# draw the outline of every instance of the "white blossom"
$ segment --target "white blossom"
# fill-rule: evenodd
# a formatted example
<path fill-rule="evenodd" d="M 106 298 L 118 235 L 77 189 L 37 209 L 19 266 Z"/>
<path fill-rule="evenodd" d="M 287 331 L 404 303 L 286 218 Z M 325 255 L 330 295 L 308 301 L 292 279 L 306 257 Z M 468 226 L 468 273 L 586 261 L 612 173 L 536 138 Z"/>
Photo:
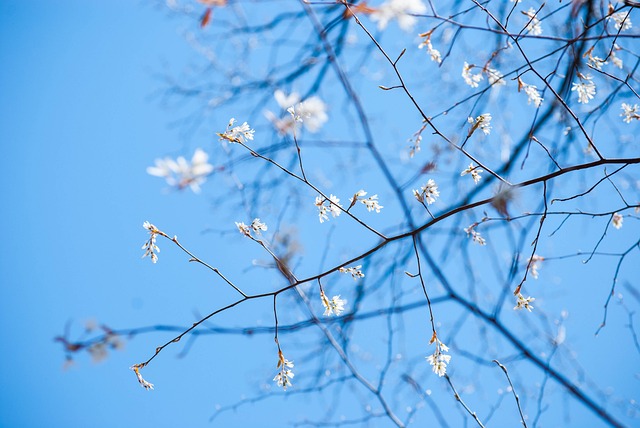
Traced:
<path fill-rule="evenodd" d="M 290 369 L 294 367 L 293 361 L 286 360 L 280 350 L 279 353 L 279 359 L 277 365 L 279 372 L 273 379 L 279 387 L 282 387 L 285 392 L 287 388 L 292 386 L 291 380 L 295 375 Z"/>
<path fill-rule="evenodd" d="M 156 244 L 156 240 L 157 236 L 160 232 L 155 226 L 147 221 L 143 222 L 143 227 L 149 231 L 149 238 L 142 248 L 145 252 L 142 258 L 149 256 L 154 264 L 158 259 L 157 253 L 161 252 L 159 248 Z"/>
<path fill-rule="evenodd" d="M 147 390 L 152 390 L 154 389 L 154 385 L 143 378 L 140 372 L 140 369 L 144 366 L 140 364 L 135 365 L 129 368 L 134 371 L 140 385 Z"/>
<path fill-rule="evenodd" d="M 485 135 L 489 135 L 491 131 L 491 123 L 492 117 L 490 113 L 486 113 L 478 116 L 474 119 L 472 117 L 468 117 L 468 121 L 472 126 L 470 130 L 468 135 L 471 136 L 475 131 L 478 127 Z"/>
<path fill-rule="evenodd" d="M 616 213 L 613 214 L 612 218 L 612 222 L 613 226 L 617 229 L 619 229 L 622 227 L 623 223 L 623 216 L 616 212 Z"/>
<path fill-rule="evenodd" d="M 243 143 L 254 139 L 255 130 L 251 129 L 250 125 L 246 121 L 241 125 L 237 126 L 233 126 L 236 121 L 234 118 L 231 118 L 228 124 L 227 128 L 224 133 L 217 133 L 221 140 L 230 142 L 231 143 Z"/>
<path fill-rule="evenodd" d="M 437 187 L 436 183 L 433 179 L 429 179 L 425 185 L 421 187 L 420 191 L 414 189 L 413 192 L 414 196 L 419 202 L 423 203 L 425 202 L 430 205 L 436 201 L 440 194 Z"/>
<path fill-rule="evenodd" d="M 347 302 L 346 300 L 340 299 L 340 295 L 334 296 L 329 300 L 322 289 L 320 295 L 322 304 L 325 308 L 324 315 L 329 317 L 332 313 L 338 316 L 344 311 L 344 306 Z"/>
<path fill-rule="evenodd" d="M 611 62 L 618 68 L 621 69 L 623 68 L 623 60 L 618 57 L 615 53 L 615 51 L 612 51 L 610 55 Z M 618 44 L 614 44 L 614 49 L 621 49 L 616 45 Z"/>
<path fill-rule="evenodd" d="M 596 87 L 592 80 L 592 75 L 583 75 L 579 73 L 581 81 L 578 83 L 573 82 L 571 91 L 576 91 L 578 95 L 578 102 L 584 104 L 588 103 L 590 99 L 593 99 L 596 93 Z"/>
<path fill-rule="evenodd" d="M 463 176 L 468 174 L 472 174 L 471 175 L 476 185 L 481 179 L 480 173 L 484 172 L 483 170 L 478 167 L 473 165 L 473 163 L 471 163 L 466 169 L 462 171 L 460 175 Z"/>
<path fill-rule="evenodd" d="M 483 80 L 482 71 L 475 74 L 471 73 L 471 69 L 476 67 L 468 64 L 465 60 L 463 67 L 461 75 L 466 83 L 473 88 L 479 87 L 479 82 Z"/>
<path fill-rule="evenodd" d="M 426 357 L 427 360 L 432 367 L 433 372 L 437 374 L 440 378 L 445 375 L 447 366 L 450 362 L 452 356 L 445 354 L 449 349 L 443 343 L 436 339 L 436 349 L 433 354 Z"/>
<path fill-rule="evenodd" d="M 629 16 L 629 12 L 624 11 L 620 11 L 611 15 L 606 19 L 613 20 L 615 24 L 614 25 L 615 29 L 622 32 L 632 28 L 632 24 L 631 20 Z"/>
<path fill-rule="evenodd" d="M 356 280 L 359 278 L 361 278 L 365 277 L 365 274 L 360 270 L 362 266 L 363 265 L 358 265 L 358 266 L 346 268 L 345 267 L 341 267 L 339 268 L 339 272 L 344 273 L 349 273 L 351 274 L 353 279 Z"/>
<path fill-rule="evenodd" d="M 419 49 L 426 47 L 427 52 L 430 56 L 431 60 L 439 64 L 442 62 L 441 54 L 438 50 L 433 48 L 430 38 L 432 32 L 426 32 L 428 33 L 423 33 L 418 36 L 425 38 L 418 46 Z"/>
<path fill-rule="evenodd" d="M 495 69 L 486 67 L 484 71 L 487 76 L 490 85 L 497 86 L 502 86 L 506 85 L 506 82 L 502 73 Z"/>
<path fill-rule="evenodd" d="M 208 163 L 208 156 L 201 148 L 196 149 L 190 162 L 183 157 L 179 157 L 175 160 L 170 158 L 158 159 L 155 160 L 155 165 L 147 168 L 147 173 L 151 175 L 164 178 L 170 186 L 182 189 L 188 186 L 196 193 L 200 191 L 200 185 L 206 181 L 206 178 L 214 169 L 212 165 Z"/>
<path fill-rule="evenodd" d="M 475 230 L 477 223 L 474 223 L 474 224 L 466 228 L 464 228 L 464 230 L 467 234 L 467 236 L 471 237 L 473 241 L 474 242 L 482 246 L 486 245 L 486 240 L 482 237 L 480 233 Z"/>
<path fill-rule="evenodd" d="M 261 222 L 259 218 L 256 218 L 252 221 L 251 226 L 252 230 L 258 234 L 262 233 L 261 232 L 261 231 L 265 231 L 269 228 L 268 227 L 265 223 Z"/>
<path fill-rule="evenodd" d="M 525 83 L 520 79 L 518 79 L 519 90 L 523 89 L 528 98 L 528 104 L 532 103 L 538 108 L 539 108 L 543 100 L 539 91 L 535 85 L 530 85 Z"/>
<path fill-rule="evenodd" d="M 597 56 L 593 56 L 590 52 L 587 56 L 587 62 L 589 66 L 597 70 L 601 70 L 603 65 L 604 66 L 608 63 L 603 59 Z"/>
<path fill-rule="evenodd" d="M 375 210 L 377 214 L 384 207 L 380 205 L 378 199 L 378 195 L 373 195 L 368 198 L 364 198 L 365 195 L 367 195 L 367 192 L 363 190 L 359 190 L 350 200 L 350 207 L 354 206 L 357 201 L 362 202 L 366 207 L 369 212 Z"/>
<path fill-rule="evenodd" d="M 239 232 L 244 235 L 248 237 L 251 237 L 251 232 L 249 226 L 242 222 L 235 222 L 235 224 Z"/>
<path fill-rule="evenodd" d="M 542 34 L 543 30 L 542 29 L 540 20 L 536 17 L 537 13 L 532 7 L 527 11 L 522 11 L 523 14 L 528 17 L 528 21 L 527 25 L 524 29 L 532 35 L 536 36 Z"/>
<path fill-rule="evenodd" d="M 515 307 L 514 306 L 514 310 L 527 309 L 530 313 L 534 307 L 529 304 L 535 300 L 535 298 L 531 297 L 527 297 L 525 298 L 522 294 L 518 293 L 517 298 L 517 303 Z"/>
<path fill-rule="evenodd" d="M 530 265 L 530 270 L 531 274 L 534 279 L 538 279 L 539 275 L 539 270 L 541 266 L 542 261 L 544 261 L 544 257 L 537 255 L 534 254 L 530 259 L 529 261 Z"/>
<path fill-rule="evenodd" d="M 281 134 L 285 134 L 292 132 L 296 129 L 296 123 L 299 122 L 310 132 L 315 133 L 328 121 L 327 106 L 318 96 L 313 96 L 302 101 L 299 94 L 295 92 L 287 95 L 281 90 L 274 91 L 274 97 L 281 108 L 289 113 L 285 118 L 279 118 L 270 111 L 265 112 L 266 117 L 270 120 Z"/>
<path fill-rule="evenodd" d="M 330 212 L 334 218 L 340 216 L 342 206 L 339 203 L 339 198 L 331 194 L 328 200 L 321 196 L 317 196 L 315 200 L 315 204 L 319 210 L 319 219 L 320 223 L 322 223 L 329 220 L 328 213 Z"/>
<path fill-rule="evenodd" d="M 378 24 L 378 30 L 384 30 L 392 19 L 396 19 L 400 28 L 405 31 L 411 32 L 417 20 L 413 15 L 426 13 L 427 9 L 421 0 L 387 0 L 378 7 L 371 15 L 371 19 Z"/>
<path fill-rule="evenodd" d="M 625 103 L 621 103 L 621 107 L 623 111 L 620 115 L 625 123 L 631 123 L 632 119 L 640 120 L 640 107 L 636 104 L 632 105 Z"/>

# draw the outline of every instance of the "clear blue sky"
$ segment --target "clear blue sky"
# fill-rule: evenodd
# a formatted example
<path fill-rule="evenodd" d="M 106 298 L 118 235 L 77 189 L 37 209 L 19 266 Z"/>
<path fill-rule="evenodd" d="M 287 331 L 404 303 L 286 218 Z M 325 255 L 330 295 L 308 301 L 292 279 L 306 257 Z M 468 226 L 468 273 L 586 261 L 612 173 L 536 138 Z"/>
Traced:
<path fill-rule="evenodd" d="M 0 332 L 3 344 L 0 359 L 0 427 L 39 427 L 218 426 L 207 422 L 217 403 L 224 405 L 255 392 L 256 377 L 268 381 L 276 372 L 272 337 L 264 336 L 249 339 L 223 336 L 196 343 L 186 359 L 175 358 L 179 350 L 170 351 L 145 371 L 145 376 L 158 387 L 152 393 L 141 390 L 128 366 L 147 358 L 168 335 L 142 336 L 126 343 L 125 351 L 111 353 L 105 361 L 95 365 L 84 355 L 70 368 L 63 370 L 64 356 L 54 339 L 69 322 L 76 337 L 87 319 L 116 328 L 162 324 L 187 325 L 195 319 L 194 311 L 206 311 L 231 298 L 204 285 L 212 279 L 207 273 L 186 264 L 181 254 L 164 244 L 157 267 L 140 258 L 145 237 L 142 222 L 150 219 L 201 253 L 222 263 L 233 263 L 236 253 L 246 247 L 218 248 L 200 232 L 208 227 L 219 227 L 218 216 L 207 197 L 184 193 L 162 193 L 163 182 L 145 173 L 154 158 L 170 154 L 190 156 L 193 148 L 211 143 L 213 129 L 186 137 L 169 125 L 178 118 L 176 111 L 163 106 L 157 92 L 165 88 L 160 76 L 176 74 L 193 58 L 193 51 L 179 34 L 185 25 L 151 2 L 117 0 L 105 2 L 2 0 L 0 4 L 0 151 L 3 165 L 0 174 L 0 233 Z M 221 426 L 278 426 L 317 410 L 305 408 L 305 398 L 274 398 L 220 418 Z M 628 397 L 638 386 L 625 377 L 639 361 L 626 335 L 623 346 L 632 357 L 610 356 L 622 367 L 612 376 L 620 394 Z M 616 336 L 602 335 L 598 346 L 583 344 L 593 339 L 592 330 L 574 339 L 583 354 L 593 352 L 592 366 L 618 346 Z M 221 318 L 230 325 L 270 324 L 268 301 L 241 312 L 246 319 Z M 585 321 L 594 326 L 592 311 L 599 311 L 606 288 L 600 288 L 595 300 L 584 303 L 589 310 L 571 312 L 576 329 Z M 593 416 L 579 410 L 572 426 L 586 426 Z M 622 332 L 625 314 L 612 314 L 612 323 Z M 598 378 L 608 373 L 592 373 Z M 603 280 L 612 278 L 609 270 Z"/>

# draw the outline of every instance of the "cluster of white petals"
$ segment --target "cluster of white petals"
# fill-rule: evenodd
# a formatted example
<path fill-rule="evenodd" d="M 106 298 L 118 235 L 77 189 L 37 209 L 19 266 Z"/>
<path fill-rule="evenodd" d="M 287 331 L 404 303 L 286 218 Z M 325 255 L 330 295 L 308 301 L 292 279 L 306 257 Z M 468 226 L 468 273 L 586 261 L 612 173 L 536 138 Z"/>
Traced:
<path fill-rule="evenodd" d="M 290 361 L 284 358 L 282 352 L 279 352 L 279 358 L 277 366 L 279 370 L 278 374 L 273 378 L 273 382 L 274 380 L 280 388 L 281 387 L 285 390 L 293 385 L 291 379 L 295 376 L 291 369 L 294 367 L 293 361 Z"/>
<path fill-rule="evenodd" d="M 200 191 L 200 185 L 207 180 L 205 179 L 214 169 L 212 165 L 208 163 L 208 156 L 202 149 L 197 148 L 190 162 L 183 157 L 179 157 L 175 160 L 170 158 L 158 159 L 155 160 L 155 165 L 147 168 L 147 173 L 151 175 L 164 178 L 170 186 L 182 189 L 188 186 L 196 193 Z"/>
<path fill-rule="evenodd" d="M 530 258 L 529 262 L 530 264 L 529 268 L 531 274 L 534 279 L 538 279 L 539 275 L 539 270 L 541 266 L 542 261 L 544 261 L 544 257 L 535 254 Z"/>
<path fill-rule="evenodd" d="M 631 20 L 629 16 L 629 12 L 624 11 L 620 11 L 611 15 L 606 19 L 613 20 L 615 24 L 614 25 L 615 29 L 622 32 L 632 28 L 632 24 Z"/>
<path fill-rule="evenodd" d="M 231 118 L 224 133 L 218 133 L 218 135 L 222 141 L 227 141 L 231 143 L 244 143 L 250 140 L 253 140 L 255 131 L 251 128 L 247 122 L 245 122 L 241 125 L 235 126 L 236 120 L 233 118 Z"/>
<path fill-rule="evenodd" d="M 365 275 L 361 270 L 362 265 L 358 265 L 358 266 L 346 268 L 345 267 L 341 267 L 339 268 L 339 272 L 344 273 L 350 273 L 352 276 L 354 280 L 365 277 Z"/>
<path fill-rule="evenodd" d="M 528 104 L 532 103 L 538 108 L 539 108 L 543 100 L 539 91 L 535 85 L 530 85 L 525 83 L 520 79 L 518 79 L 518 85 L 519 90 L 523 89 L 528 98 Z"/>
<path fill-rule="evenodd" d="M 152 390 L 154 389 L 154 385 L 143 378 L 140 372 L 142 365 L 138 364 L 135 365 L 129 368 L 133 370 L 141 386 L 147 390 Z"/>
<path fill-rule="evenodd" d="M 474 166 L 472 162 L 466 169 L 462 171 L 460 175 L 463 176 L 468 174 L 472 174 L 471 175 L 475 184 L 479 183 L 481 179 L 480 173 L 484 172 L 482 169 L 477 166 Z"/>
<path fill-rule="evenodd" d="M 438 50 L 433 48 L 430 38 L 432 32 L 426 32 L 428 33 L 423 33 L 418 36 L 425 38 L 418 46 L 419 49 L 426 47 L 426 51 L 430 56 L 431 60 L 439 64 L 442 62 L 441 54 Z"/>
<path fill-rule="evenodd" d="M 251 232 L 249 226 L 247 225 L 243 222 L 235 222 L 235 224 L 239 232 L 245 236 L 250 237 L 251 237 Z"/>
<path fill-rule="evenodd" d="M 245 223 L 241 222 L 235 222 L 236 226 L 240 233 L 248 237 L 251 237 L 251 230 L 259 235 L 260 235 L 262 231 L 267 231 L 268 227 L 265 223 L 261 222 L 259 218 L 255 218 L 250 225 L 246 225 Z"/>
<path fill-rule="evenodd" d="M 620 108 L 624 111 L 620 115 L 625 123 L 631 123 L 632 119 L 640 120 L 640 106 L 637 104 L 631 105 L 626 103 L 622 103 Z"/>
<path fill-rule="evenodd" d="M 504 79 L 504 75 L 497 70 L 492 68 L 487 67 L 483 70 L 487 76 L 490 85 L 495 86 L 502 86 L 506 85 L 506 81 Z"/>
<path fill-rule="evenodd" d="M 385 207 L 380 205 L 378 199 L 378 195 L 374 195 L 367 198 L 363 197 L 367 195 L 367 191 L 362 190 L 357 191 L 351 199 L 350 197 L 350 207 L 354 206 L 358 201 L 364 204 L 369 212 L 376 210 L 376 213 L 380 213 L 380 210 Z"/>
<path fill-rule="evenodd" d="M 371 15 L 371 19 L 376 22 L 379 30 L 384 30 L 391 20 L 397 20 L 400 28 L 405 31 L 411 32 L 417 20 L 413 15 L 426 13 L 427 8 L 421 0 L 388 0 L 380 5 Z"/>
<path fill-rule="evenodd" d="M 321 288 L 320 295 L 322 304 L 325 308 L 324 315 L 327 316 L 334 314 L 338 316 L 344 311 L 344 307 L 347 301 L 343 299 L 340 299 L 340 295 L 333 296 L 331 299 L 328 299 L 323 290 Z"/>
<path fill-rule="evenodd" d="M 571 91 L 576 91 L 578 95 L 578 102 L 584 104 L 588 103 L 592 99 L 593 99 L 596 93 L 596 87 L 592 80 L 592 75 L 583 75 L 580 73 L 578 73 L 579 78 L 581 79 L 579 83 L 573 82 Z"/>
<path fill-rule="evenodd" d="M 143 227 L 149 231 L 149 238 L 142 248 L 145 252 L 142 258 L 149 256 L 154 264 L 158 259 L 157 253 L 161 252 L 156 243 L 157 236 L 160 231 L 152 224 L 147 221 L 143 222 Z"/>
<path fill-rule="evenodd" d="M 271 121 L 280 134 L 285 134 L 296 131 L 296 123 L 302 123 L 305 128 L 310 132 L 314 133 L 319 131 L 324 124 L 328 121 L 327 106 L 318 96 L 313 96 L 301 101 L 301 97 L 296 91 L 288 95 L 281 90 L 274 91 L 274 98 L 281 109 L 285 110 L 289 113 L 284 118 L 280 118 L 270 111 L 265 112 L 266 117 Z"/>
<path fill-rule="evenodd" d="M 418 190 L 414 189 L 413 192 L 414 197 L 420 202 L 423 203 L 425 202 L 430 205 L 435 202 L 440 195 L 436 184 L 433 179 L 429 179 L 425 185 Z"/>
<path fill-rule="evenodd" d="M 476 117 L 477 118 L 468 117 L 468 122 L 472 125 L 469 131 L 468 135 L 470 136 L 476 131 L 474 130 L 480 129 L 485 135 L 489 135 L 491 131 L 491 123 L 492 117 L 490 113 L 486 113 L 481 115 Z"/>
<path fill-rule="evenodd" d="M 340 215 L 342 207 L 339 202 L 339 198 L 331 194 L 328 200 L 321 196 L 317 196 L 315 200 L 315 204 L 319 211 L 319 219 L 320 223 L 322 223 L 329 220 L 328 213 L 331 213 L 332 217 L 336 218 Z"/>
<path fill-rule="evenodd" d="M 432 367 L 433 372 L 437 374 L 441 377 L 445 375 L 447 366 L 450 362 L 451 356 L 444 353 L 449 352 L 449 348 L 443 343 L 436 339 L 436 349 L 433 354 L 426 357 L 427 360 Z"/>
<path fill-rule="evenodd" d="M 539 35 L 543 32 L 540 20 L 536 17 L 537 13 L 536 13 L 535 9 L 531 8 L 526 11 L 522 11 L 523 14 L 528 17 L 528 22 L 526 28 L 524 29 L 534 36 Z"/>
<path fill-rule="evenodd" d="M 612 218 L 612 222 L 613 226 L 617 229 L 619 229 L 622 227 L 623 223 L 623 216 L 616 212 L 616 213 L 613 214 Z"/>
<path fill-rule="evenodd" d="M 482 237 L 480 233 L 475 230 L 477 223 L 475 223 L 468 227 L 463 229 L 467 234 L 468 236 L 472 238 L 473 242 L 474 242 L 482 246 L 486 244 L 486 240 Z"/>
<path fill-rule="evenodd" d="M 473 88 L 479 87 L 479 82 L 483 80 L 483 76 L 481 71 L 475 74 L 471 73 L 471 69 L 475 67 L 474 65 L 469 65 L 465 60 L 463 67 L 461 75 L 464 79 L 465 83 Z"/>
<path fill-rule="evenodd" d="M 530 312 L 532 311 L 533 307 L 530 303 L 536 300 L 532 297 L 527 297 L 525 298 L 522 294 L 518 293 L 517 298 L 516 307 L 515 305 L 514 310 L 526 309 Z"/>

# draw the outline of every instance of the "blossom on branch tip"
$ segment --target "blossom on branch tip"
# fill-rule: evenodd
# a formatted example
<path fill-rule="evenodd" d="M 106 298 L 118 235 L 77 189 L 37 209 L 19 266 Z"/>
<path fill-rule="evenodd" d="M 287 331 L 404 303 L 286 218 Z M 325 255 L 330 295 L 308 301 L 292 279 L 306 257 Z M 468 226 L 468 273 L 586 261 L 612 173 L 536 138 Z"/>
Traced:
<path fill-rule="evenodd" d="M 470 173 L 472 177 L 475 184 L 477 184 L 481 179 L 480 173 L 485 172 L 477 166 L 474 167 L 473 163 L 471 163 L 466 169 L 462 171 L 460 175 L 462 176 L 466 175 Z"/>
<path fill-rule="evenodd" d="M 426 46 L 427 53 L 431 56 L 431 60 L 439 64 L 442 62 L 441 54 L 438 50 L 433 48 L 430 38 L 433 30 L 428 32 L 419 34 L 419 37 L 425 38 L 418 46 L 419 50 Z"/>
<path fill-rule="evenodd" d="M 525 298 L 522 294 L 518 293 L 517 298 L 516 306 L 513 308 L 514 310 L 527 309 L 530 313 L 534 307 L 529 304 L 535 300 L 535 298 L 531 297 L 527 297 Z"/>
<path fill-rule="evenodd" d="M 255 218 L 251 223 L 251 227 L 256 234 L 261 234 L 261 231 L 265 231 L 268 230 L 268 226 L 265 223 L 261 222 L 259 218 Z"/>
<path fill-rule="evenodd" d="M 535 85 L 530 85 L 525 83 L 518 77 L 518 91 L 523 90 L 528 98 L 528 104 L 532 103 L 538 108 L 541 104 L 543 100 L 539 91 Z"/>
<path fill-rule="evenodd" d="M 170 158 L 158 159 L 155 160 L 155 165 L 147 168 L 147 173 L 151 175 L 164 178 L 168 184 L 181 190 L 188 186 L 196 193 L 200 191 L 200 185 L 206 181 L 206 178 L 214 169 L 212 165 L 208 163 L 208 156 L 202 149 L 197 148 L 190 162 L 181 156 L 174 160 Z"/>
<path fill-rule="evenodd" d="M 450 362 L 451 356 L 444 353 L 449 351 L 449 348 L 437 339 L 436 340 L 436 349 L 433 354 L 426 357 L 426 359 L 432 367 L 433 372 L 437 374 L 441 377 L 445 375 L 447 366 Z"/>
<path fill-rule="evenodd" d="M 281 108 L 290 114 L 286 117 L 281 119 L 268 110 L 265 114 L 281 134 L 285 134 L 295 131 L 297 122 L 302 123 L 307 130 L 312 133 L 318 132 L 328 119 L 327 110 L 327 105 L 317 96 L 313 96 L 301 101 L 300 95 L 296 92 L 287 95 L 281 90 L 274 91 L 274 97 Z"/>
<path fill-rule="evenodd" d="M 540 20 L 536 17 L 537 13 L 534 8 L 530 8 L 530 9 L 526 11 L 522 11 L 521 13 L 528 17 L 528 21 L 529 20 L 525 29 L 527 31 L 532 35 L 536 36 L 542 34 L 543 30 L 542 29 Z"/>
<path fill-rule="evenodd" d="M 436 184 L 433 179 L 429 179 L 425 185 L 421 187 L 420 191 L 414 189 L 413 192 L 414 196 L 419 202 L 423 203 L 425 202 L 430 205 L 435 202 L 440 195 Z"/>
<path fill-rule="evenodd" d="M 251 232 L 249 226 L 242 222 L 235 222 L 236 226 L 241 234 L 242 234 L 248 237 L 251 237 Z"/>
<path fill-rule="evenodd" d="M 632 119 L 640 120 L 640 108 L 637 104 L 631 105 L 626 103 L 622 103 L 620 108 L 624 111 L 620 115 L 625 123 L 631 123 Z"/>
<path fill-rule="evenodd" d="M 142 258 L 149 256 L 154 264 L 157 262 L 158 258 L 157 253 L 161 252 L 159 248 L 156 244 L 157 235 L 161 233 L 155 226 L 147 221 L 143 222 L 143 227 L 149 231 L 149 238 L 142 248 L 145 252 Z"/>
<path fill-rule="evenodd" d="M 354 195 L 350 200 L 350 204 L 349 208 L 353 207 L 358 201 L 362 202 L 366 207 L 369 212 L 375 210 L 377 214 L 381 212 L 379 211 L 384 207 L 380 205 L 378 199 L 378 195 L 374 195 L 367 198 L 363 197 L 368 193 L 364 190 L 360 190 L 354 194 Z"/>
<path fill-rule="evenodd" d="M 277 375 L 273 379 L 279 387 L 282 387 L 285 392 L 287 388 L 292 386 L 291 380 L 295 375 L 290 369 L 294 367 L 293 361 L 290 361 L 284 358 L 284 356 L 280 350 L 279 353 L 279 359 L 276 367 L 280 369 Z"/>
<path fill-rule="evenodd" d="M 596 87 L 592 80 L 592 75 L 583 75 L 579 72 L 578 75 L 581 80 L 579 83 L 572 83 L 572 87 L 571 91 L 576 91 L 578 95 L 578 102 L 584 104 L 588 103 L 590 99 L 593 99 L 596 93 Z"/>
<path fill-rule="evenodd" d="M 631 20 L 629 16 L 629 12 L 625 11 L 621 11 L 611 15 L 607 17 L 607 20 L 613 20 L 615 24 L 614 25 L 615 29 L 621 32 L 625 31 L 632 28 L 632 24 Z"/>
<path fill-rule="evenodd" d="M 358 266 L 346 268 L 345 267 L 341 267 L 339 268 L 339 272 L 344 273 L 350 273 L 352 276 L 354 280 L 365 277 L 365 274 L 360 270 L 362 266 L 363 265 L 358 265 Z"/>
<path fill-rule="evenodd" d="M 480 233 L 475 230 L 475 227 L 479 224 L 475 223 L 468 227 L 463 229 L 467 234 L 468 236 L 472 238 L 473 242 L 474 242 L 482 246 L 486 244 L 486 240 L 482 237 Z"/>
<path fill-rule="evenodd" d="M 413 14 L 422 14 L 427 11 L 427 7 L 423 4 L 421 0 L 388 0 L 379 6 L 376 10 L 371 13 L 371 19 L 378 24 L 378 30 L 384 30 L 392 19 L 396 19 L 400 28 L 405 31 L 411 31 L 417 21 Z"/>
<path fill-rule="evenodd" d="M 325 308 L 324 315 L 329 317 L 332 313 L 338 316 L 344 311 L 344 306 L 347 302 L 346 300 L 340 299 L 340 295 L 333 296 L 332 299 L 328 299 L 323 290 L 321 288 L 320 295 L 322 304 Z"/>
<path fill-rule="evenodd" d="M 224 133 L 217 133 L 221 141 L 227 141 L 231 143 L 243 143 L 254 139 L 255 130 L 251 129 L 251 128 L 247 122 L 245 122 L 241 125 L 235 126 L 234 125 L 236 121 L 234 118 L 231 118 L 228 124 L 227 128 Z"/>
<path fill-rule="evenodd" d="M 140 385 L 147 390 L 152 390 L 154 389 L 154 385 L 143 378 L 140 372 L 140 369 L 145 366 L 143 365 L 145 364 L 137 364 L 129 368 L 134 371 Z"/>
<path fill-rule="evenodd" d="M 483 80 L 482 71 L 475 74 L 471 74 L 471 69 L 475 67 L 474 65 L 469 65 L 465 60 L 461 74 L 466 84 L 473 88 L 479 87 L 479 82 Z"/>
<path fill-rule="evenodd" d="M 490 113 L 486 113 L 478 116 L 474 119 L 472 117 L 468 117 L 468 122 L 472 125 L 467 136 L 471 136 L 479 128 L 485 135 L 489 135 L 491 131 L 491 123 L 492 117 Z"/>
<path fill-rule="evenodd" d="M 623 216 L 616 212 L 616 213 L 613 214 L 612 218 L 612 222 L 613 226 L 617 229 L 621 229 L 621 228 L 623 224 Z"/>
<path fill-rule="evenodd" d="M 319 210 L 319 219 L 320 223 L 322 223 L 329 220 L 327 213 L 330 212 L 334 218 L 340 216 L 342 206 L 339 203 L 339 198 L 331 194 L 328 200 L 321 196 L 317 196 L 315 200 L 315 204 Z M 324 204 L 328 203 L 328 205 Z"/>

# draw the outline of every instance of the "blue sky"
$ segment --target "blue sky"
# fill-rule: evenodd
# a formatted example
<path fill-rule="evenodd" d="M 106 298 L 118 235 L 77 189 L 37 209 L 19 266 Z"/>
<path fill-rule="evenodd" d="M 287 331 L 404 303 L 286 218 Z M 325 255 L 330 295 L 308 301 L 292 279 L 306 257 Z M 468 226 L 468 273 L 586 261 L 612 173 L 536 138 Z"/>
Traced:
<path fill-rule="evenodd" d="M 229 214 L 218 212 L 207 189 L 198 198 L 189 192 L 163 192 L 164 183 L 144 172 L 156 157 L 179 154 L 190 158 L 193 148 L 210 144 L 217 129 L 201 128 L 187 135 L 173 125 L 182 113 L 162 103 L 163 75 L 177 75 L 193 60 L 193 52 L 180 33 L 188 26 L 151 2 L 110 1 L 106 2 L 5 0 L 0 2 L 0 122 L 1 178 L 0 330 L 3 346 L 0 363 L 0 427 L 216 426 L 207 422 L 217 404 L 226 405 L 257 390 L 257 378 L 269 381 L 275 373 L 275 355 L 272 337 L 217 336 L 197 341 L 186 358 L 175 358 L 179 351 L 169 351 L 143 372 L 158 387 L 150 394 L 139 387 L 128 367 L 149 357 L 156 346 L 171 337 L 166 334 L 142 336 L 126 342 L 125 350 L 111 353 L 105 361 L 95 364 L 86 356 L 78 358 L 75 365 L 64 370 L 64 355 L 54 339 L 69 325 L 76 338 L 88 319 L 116 328 L 163 324 L 188 325 L 200 313 L 218 307 L 235 297 L 201 269 L 188 264 L 180 252 L 163 242 L 158 266 L 140 258 L 146 236 L 141 223 L 148 219 L 188 244 L 195 252 L 229 267 L 237 275 L 247 272 L 249 287 L 261 288 L 260 272 L 246 270 L 237 257 L 264 258 L 258 250 L 240 243 L 222 247 L 204 229 L 224 230 Z M 585 302 L 573 312 L 569 321 L 580 334 L 573 338 L 582 355 L 593 353 L 593 357 L 584 359 L 595 378 L 610 376 L 623 397 L 639 389 L 625 375 L 639 362 L 628 339 L 604 332 L 594 346 L 592 330 L 580 331 L 584 321 L 598 327 L 591 314 L 600 309 L 607 287 L 585 292 Z M 302 419 L 311 412 L 303 397 L 277 397 L 225 415 L 219 422 L 225 426 L 281 426 L 284 422 Z M 270 325 L 270 301 L 249 304 L 244 311 L 219 317 L 220 325 Z M 601 354 L 621 345 L 629 353 L 615 373 L 597 372 Z M 611 324 L 622 332 L 626 321 L 625 313 L 612 311 Z M 603 282 L 611 279 L 611 264 L 594 264 Z M 592 415 L 577 410 L 574 427 L 592 420 Z M 304 237 L 320 231 L 314 217 L 314 226 L 301 232 Z M 315 259 L 300 267 L 311 272 L 320 265 Z M 557 315 L 563 308 L 548 300 L 547 309 Z M 274 223 L 278 213 L 277 206 L 264 214 Z M 557 278 L 575 275 L 571 270 L 559 272 Z M 595 279 L 587 273 L 575 273 L 576 278 Z M 582 226 L 577 224 L 568 229 L 576 235 Z M 226 111 L 215 116 L 219 119 L 233 114 Z M 568 242 L 564 240 L 554 249 L 560 251 Z M 346 413 L 351 402 L 339 404 Z M 283 408 L 291 414 L 280 419 Z M 293 352 L 296 362 L 303 352 Z M 294 342 L 304 344 L 304 336 Z"/>

